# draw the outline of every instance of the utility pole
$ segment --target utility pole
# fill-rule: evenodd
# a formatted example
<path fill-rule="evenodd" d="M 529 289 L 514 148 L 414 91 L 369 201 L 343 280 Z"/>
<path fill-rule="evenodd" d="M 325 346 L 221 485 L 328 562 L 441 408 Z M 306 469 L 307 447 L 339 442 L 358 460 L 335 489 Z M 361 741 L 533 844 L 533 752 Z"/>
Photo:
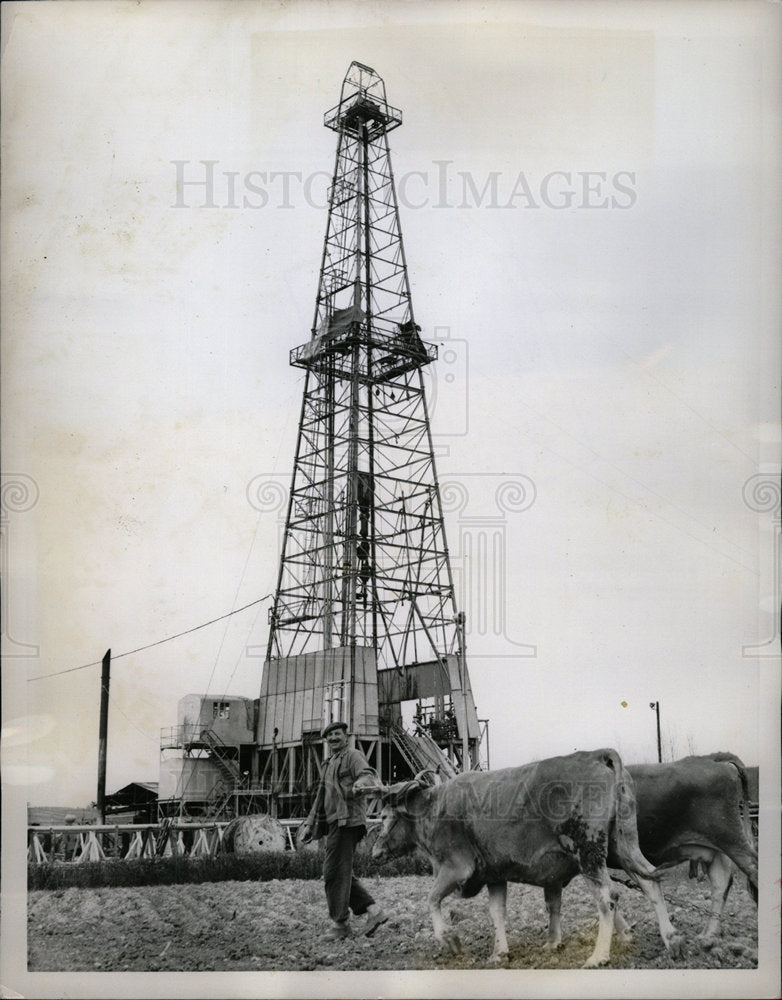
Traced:
<path fill-rule="evenodd" d="M 97 805 L 100 815 L 101 823 L 105 825 L 105 806 L 108 716 L 111 649 L 107 649 L 102 661 L 100 713 L 99 722 L 98 780 L 97 791 Z"/>
<path fill-rule="evenodd" d="M 660 724 L 660 705 L 659 701 L 650 702 L 650 708 L 656 712 L 656 721 L 657 743 L 658 762 L 662 763 L 661 731 Z"/>

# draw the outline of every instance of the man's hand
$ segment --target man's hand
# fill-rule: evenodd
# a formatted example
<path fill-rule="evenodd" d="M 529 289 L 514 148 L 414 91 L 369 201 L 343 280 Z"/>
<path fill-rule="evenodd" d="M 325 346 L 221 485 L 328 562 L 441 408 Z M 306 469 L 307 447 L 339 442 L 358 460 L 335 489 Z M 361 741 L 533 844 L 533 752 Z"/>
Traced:
<path fill-rule="evenodd" d="M 297 832 L 296 841 L 297 846 L 303 846 L 310 843 L 312 840 L 312 825 L 308 817 L 300 826 Z"/>
<path fill-rule="evenodd" d="M 355 781 L 352 790 L 352 797 L 366 796 L 365 797 L 379 796 L 384 787 L 376 775 L 363 775 Z"/>

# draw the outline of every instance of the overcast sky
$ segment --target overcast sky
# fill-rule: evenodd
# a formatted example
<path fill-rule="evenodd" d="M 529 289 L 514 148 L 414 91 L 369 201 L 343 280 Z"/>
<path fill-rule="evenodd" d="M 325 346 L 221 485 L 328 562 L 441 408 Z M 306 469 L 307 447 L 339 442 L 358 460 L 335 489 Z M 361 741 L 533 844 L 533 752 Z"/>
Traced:
<path fill-rule="evenodd" d="M 468 664 L 480 718 L 490 718 L 492 767 L 611 744 L 631 763 L 656 759 L 654 701 L 660 701 L 665 756 L 730 749 L 752 764 L 776 752 L 779 678 L 775 644 L 774 550 L 779 532 L 779 493 L 768 492 L 779 463 L 779 21 L 766 4 L 494 4 L 491 22 L 480 4 L 270 5 L 172 3 L 21 4 L 3 11 L 3 512 L 9 580 L 4 636 L 4 780 L 21 803 L 84 806 L 96 798 L 100 665 L 72 671 L 113 651 L 107 785 L 110 792 L 133 780 L 157 780 L 160 729 L 177 723 L 177 699 L 190 692 L 258 697 L 269 602 L 139 654 L 118 655 L 213 620 L 272 592 L 279 553 L 279 496 L 292 467 L 303 373 L 288 366 L 288 352 L 310 336 L 336 136 L 321 125 L 353 58 L 377 69 L 405 123 L 390 136 L 415 313 L 425 338 L 440 343 L 441 363 L 428 375 L 439 477 L 450 486 L 447 531 L 461 607 L 468 609 Z"/>

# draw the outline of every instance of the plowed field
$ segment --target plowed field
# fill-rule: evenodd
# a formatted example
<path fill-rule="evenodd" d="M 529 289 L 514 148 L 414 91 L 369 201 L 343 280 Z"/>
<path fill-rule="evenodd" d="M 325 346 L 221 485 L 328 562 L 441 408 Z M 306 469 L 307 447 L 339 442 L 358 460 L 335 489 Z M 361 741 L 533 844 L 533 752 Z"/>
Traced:
<path fill-rule="evenodd" d="M 485 889 L 475 900 L 448 899 L 444 906 L 463 944 L 461 955 L 443 954 L 435 940 L 425 901 L 432 880 L 424 876 L 366 879 L 374 898 L 390 913 L 390 919 L 370 940 L 361 934 L 362 918 L 355 918 L 352 938 L 335 944 L 322 938 L 328 922 L 321 881 L 224 882 L 195 885 L 30 892 L 28 908 L 28 969 L 34 971 L 368 970 L 489 969 L 493 935 Z M 634 941 L 627 945 L 613 939 L 611 968 L 754 968 L 757 964 L 757 912 L 741 876 L 735 881 L 725 907 L 723 940 L 710 950 L 701 950 L 695 938 L 705 924 L 709 898 L 709 882 L 689 881 L 683 868 L 667 875 L 662 885 L 673 923 L 684 936 L 688 952 L 684 961 L 674 962 L 664 950 L 651 907 L 640 893 L 620 886 L 620 908 L 634 929 Z M 596 910 L 580 878 L 564 890 L 562 912 L 563 948 L 554 954 L 545 949 L 546 917 L 542 890 L 511 884 L 508 893 L 508 938 L 511 968 L 580 968 L 593 949 L 597 928 Z"/>

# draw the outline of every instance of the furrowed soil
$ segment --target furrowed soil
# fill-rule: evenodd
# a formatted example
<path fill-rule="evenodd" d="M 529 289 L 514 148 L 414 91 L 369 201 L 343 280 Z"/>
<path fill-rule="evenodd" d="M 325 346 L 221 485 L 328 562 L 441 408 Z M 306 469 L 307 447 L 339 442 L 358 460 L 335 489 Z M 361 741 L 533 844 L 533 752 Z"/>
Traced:
<path fill-rule="evenodd" d="M 28 971 L 249 971 L 482 969 L 496 967 L 491 961 L 493 934 L 486 891 L 467 901 L 450 897 L 443 907 L 460 939 L 463 951 L 455 956 L 443 952 L 434 937 L 425 901 L 432 881 L 428 876 L 366 878 L 365 883 L 390 918 L 370 939 L 361 934 L 364 918 L 353 918 L 351 938 L 334 944 L 322 936 L 328 924 L 322 881 L 284 880 L 131 888 L 75 889 L 30 892 L 28 899 Z M 619 907 L 633 929 L 633 941 L 627 945 L 614 936 L 609 967 L 647 969 L 755 968 L 757 964 L 757 912 L 741 875 L 736 878 L 725 905 L 722 939 L 709 951 L 700 947 L 696 937 L 706 924 L 709 901 L 709 881 L 688 880 L 686 867 L 667 874 L 662 884 L 672 922 L 685 939 L 686 958 L 676 961 L 665 952 L 651 906 L 639 891 L 619 886 Z M 563 892 L 562 918 L 563 948 L 555 953 L 545 949 L 547 921 L 542 889 L 518 885 L 509 885 L 507 931 L 510 956 L 506 967 L 521 969 L 579 969 L 593 950 L 597 931 L 597 910 L 582 879 L 577 878 Z"/>

